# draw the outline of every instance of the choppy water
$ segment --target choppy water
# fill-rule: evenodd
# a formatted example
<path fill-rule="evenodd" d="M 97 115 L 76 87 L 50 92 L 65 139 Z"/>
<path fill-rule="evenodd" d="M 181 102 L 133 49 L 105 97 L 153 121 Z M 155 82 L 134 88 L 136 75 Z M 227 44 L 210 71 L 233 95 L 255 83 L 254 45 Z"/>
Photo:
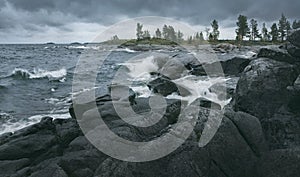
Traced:
<path fill-rule="evenodd" d="M 122 66 L 127 66 L 128 70 L 128 77 L 136 78 L 138 75 L 140 83 L 145 83 L 153 78 L 147 74 L 152 71 L 155 71 L 157 66 L 151 59 L 141 59 L 133 62 L 123 63 L 129 59 L 141 53 L 128 49 L 119 49 L 115 46 L 101 45 L 86 46 L 88 45 L 62 45 L 45 44 L 30 45 L 0 45 L 0 64 L 1 68 L 0 73 L 0 134 L 16 130 L 37 122 L 44 116 L 50 116 L 56 118 L 69 118 L 68 108 L 71 103 L 71 97 L 73 73 L 79 58 L 83 52 L 88 52 L 88 57 L 105 57 L 109 51 L 114 51 L 106 59 L 104 63 L 98 71 L 93 71 L 98 73 L 96 85 L 97 91 L 99 95 L 107 92 L 106 87 L 111 81 L 116 71 Z M 203 78 L 196 78 L 186 75 L 181 78 L 173 81 L 184 85 L 194 93 L 202 95 L 213 83 L 219 82 L 218 78 L 211 79 Z M 143 84 L 131 87 L 142 96 L 146 97 L 152 94 Z M 167 54 L 175 54 L 180 51 L 161 51 Z M 220 58 L 229 58 L 232 56 L 222 54 Z M 217 99 L 212 95 L 205 95 L 211 99 Z M 184 99 L 195 99 L 190 97 Z M 173 97 L 179 97 L 174 94 Z"/>

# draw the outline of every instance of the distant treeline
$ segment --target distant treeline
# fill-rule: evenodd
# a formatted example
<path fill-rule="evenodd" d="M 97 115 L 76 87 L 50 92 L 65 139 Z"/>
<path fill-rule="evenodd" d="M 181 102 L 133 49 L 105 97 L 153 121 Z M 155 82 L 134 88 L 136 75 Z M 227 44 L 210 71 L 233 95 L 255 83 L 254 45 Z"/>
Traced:
<path fill-rule="evenodd" d="M 235 31 L 236 35 L 236 41 L 242 41 L 246 40 L 254 42 L 256 41 L 267 42 L 281 42 L 285 41 L 287 36 L 292 29 L 300 28 L 300 21 L 294 20 L 292 24 L 285 16 L 286 15 L 282 14 L 278 22 L 271 25 L 269 30 L 264 22 L 260 31 L 259 29 L 257 19 L 248 20 L 248 17 L 243 15 L 239 15 L 236 23 L 237 27 Z M 220 34 L 218 20 L 213 20 L 210 27 L 205 28 L 204 32 L 197 32 L 192 36 L 188 36 L 184 40 L 184 35 L 180 30 L 176 31 L 173 26 L 165 24 L 161 29 L 157 28 L 153 36 L 152 37 L 149 30 L 143 30 L 143 24 L 137 22 L 136 33 L 136 39 L 138 40 L 156 38 L 160 38 L 173 41 L 179 43 L 186 43 L 191 44 L 204 43 L 205 41 L 214 42 L 218 42 Z M 118 41 L 119 39 L 117 35 L 116 35 L 111 38 L 111 41 Z"/>

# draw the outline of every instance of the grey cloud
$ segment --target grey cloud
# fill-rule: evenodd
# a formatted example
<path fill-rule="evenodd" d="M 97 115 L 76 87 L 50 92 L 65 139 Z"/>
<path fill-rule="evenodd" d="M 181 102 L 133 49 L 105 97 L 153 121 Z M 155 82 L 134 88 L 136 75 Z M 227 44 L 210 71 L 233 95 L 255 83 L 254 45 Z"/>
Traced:
<path fill-rule="evenodd" d="M 255 18 L 260 21 L 269 22 L 277 21 L 282 13 L 285 13 L 288 18 L 293 19 L 300 19 L 300 14 L 298 9 L 300 6 L 300 0 L 261 0 L 257 1 L 251 0 L 206 0 L 208 1 L 196 0 L 109 0 L 0 0 L 0 30 L 22 29 L 30 31 L 39 31 L 44 30 L 48 27 L 58 28 L 62 31 L 69 30 L 66 25 L 73 22 L 94 23 L 105 26 L 111 25 L 122 19 L 144 16 L 158 16 L 169 17 L 184 21 L 192 25 L 197 25 L 208 26 L 213 19 L 217 19 L 220 23 L 220 27 L 230 28 L 235 26 L 236 19 L 239 14 L 244 14 L 251 18 Z"/>

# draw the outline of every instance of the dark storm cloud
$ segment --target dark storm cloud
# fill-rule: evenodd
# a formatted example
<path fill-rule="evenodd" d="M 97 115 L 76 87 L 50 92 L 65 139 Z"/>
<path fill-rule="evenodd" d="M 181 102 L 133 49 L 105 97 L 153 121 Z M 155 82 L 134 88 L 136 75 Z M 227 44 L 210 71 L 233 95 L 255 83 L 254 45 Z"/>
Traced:
<path fill-rule="evenodd" d="M 300 19 L 300 14 L 298 9 L 300 6 L 300 0 L 261 0 L 257 1 L 249 0 L 208 0 L 204 1 L 198 0 L 120 0 L 32 0 L 0 0 L 0 29 L 11 29 L 40 30 L 44 27 L 55 27 L 64 30 L 66 24 L 74 22 L 89 23 L 96 23 L 100 25 L 107 26 L 124 19 L 129 18 L 143 16 L 160 16 L 173 18 L 187 22 L 192 25 L 199 25 L 208 26 L 212 19 L 217 19 L 222 27 L 234 27 L 236 19 L 239 14 L 247 15 L 250 18 L 255 18 L 260 21 L 269 22 L 277 21 L 282 12 L 290 19 Z"/>
<path fill-rule="evenodd" d="M 262 0 L 258 1 L 248 0 L 211 0 L 207 1 L 191 0 L 184 1 L 180 0 L 112 0 L 98 1 L 100 0 L 62 0 L 56 1 L 52 0 L 10 0 L 9 2 L 18 9 L 26 10 L 30 12 L 37 11 L 44 9 L 48 11 L 59 11 L 66 14 L 71 14 L 77 17 L 90 21 L 102 23 L 113 23 L 117 16 L 135 17 L 145 15 L 150 15 L 165 16 L 180 19 L 186 19 L 192 23 L 207 23 L 207 20 L 213 19 L 215 18 L 221 20 L 229 18 L 235 18 L 238 14 L 243 13 L 249 16 L 270 21 L 277 19 L 280 14 L 284 13 L 291 18 L 299 18 L 300 16 L 298 10 L 300 6 L 300 0 Z"/>

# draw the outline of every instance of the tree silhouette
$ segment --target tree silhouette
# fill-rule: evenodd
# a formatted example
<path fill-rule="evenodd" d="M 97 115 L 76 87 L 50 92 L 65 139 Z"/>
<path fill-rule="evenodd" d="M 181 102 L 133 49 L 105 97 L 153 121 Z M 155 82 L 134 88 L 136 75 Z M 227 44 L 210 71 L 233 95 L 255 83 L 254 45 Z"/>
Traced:
<path fill-rule="evenodd" d="M 136 34 L 138 40 L 142 39 L 143 35 L 143 30 L 142 32 L 143 25 L 139 23 L 137 23 Z"/>
<path fill-rule="evenodd" d="M 256 38 L 260 38 L 261 37 L 259 33 L 257 21 L 255 19 L 251 19 L 250 22 L 250 34 L 249 38 L 251 41 L 255 41 Z"/>
<path fill-rule="evenodd" d="M 212 28 L 212 36 L 214 41 L 217 41 L 219 37 L 220 32 L 219 32 L 218 28 L 219 30 L 219 26 L 217 21 L 215 20 L 213 20 L 211 24 Z"/>
<path fill-rule="evenodd" d="M 162 36 L 162 34 L 159 28 L 158 27 L 155 33 L 156 37 L 157 38 L 161 38 Z"/>
<path fill-rule="evenodd" d="M 271 29 L 270 34 L 272 38 L 272 42 L 276 42 L 278 40 L 279 34 L 278 30 L 277 25 L 278 24 L 274 23 L 273 24 L 271 27 Z"/>
<path fill-rule="evenodd" d="M 248 26 L 247 17 L 243 15 L 239 15 L 237 23 L 236 23 L 238 27 L 236 30 L 237 38 L 239 40 L 243 40 L 245 36 L 249 34 L 249 28 Z"/>

